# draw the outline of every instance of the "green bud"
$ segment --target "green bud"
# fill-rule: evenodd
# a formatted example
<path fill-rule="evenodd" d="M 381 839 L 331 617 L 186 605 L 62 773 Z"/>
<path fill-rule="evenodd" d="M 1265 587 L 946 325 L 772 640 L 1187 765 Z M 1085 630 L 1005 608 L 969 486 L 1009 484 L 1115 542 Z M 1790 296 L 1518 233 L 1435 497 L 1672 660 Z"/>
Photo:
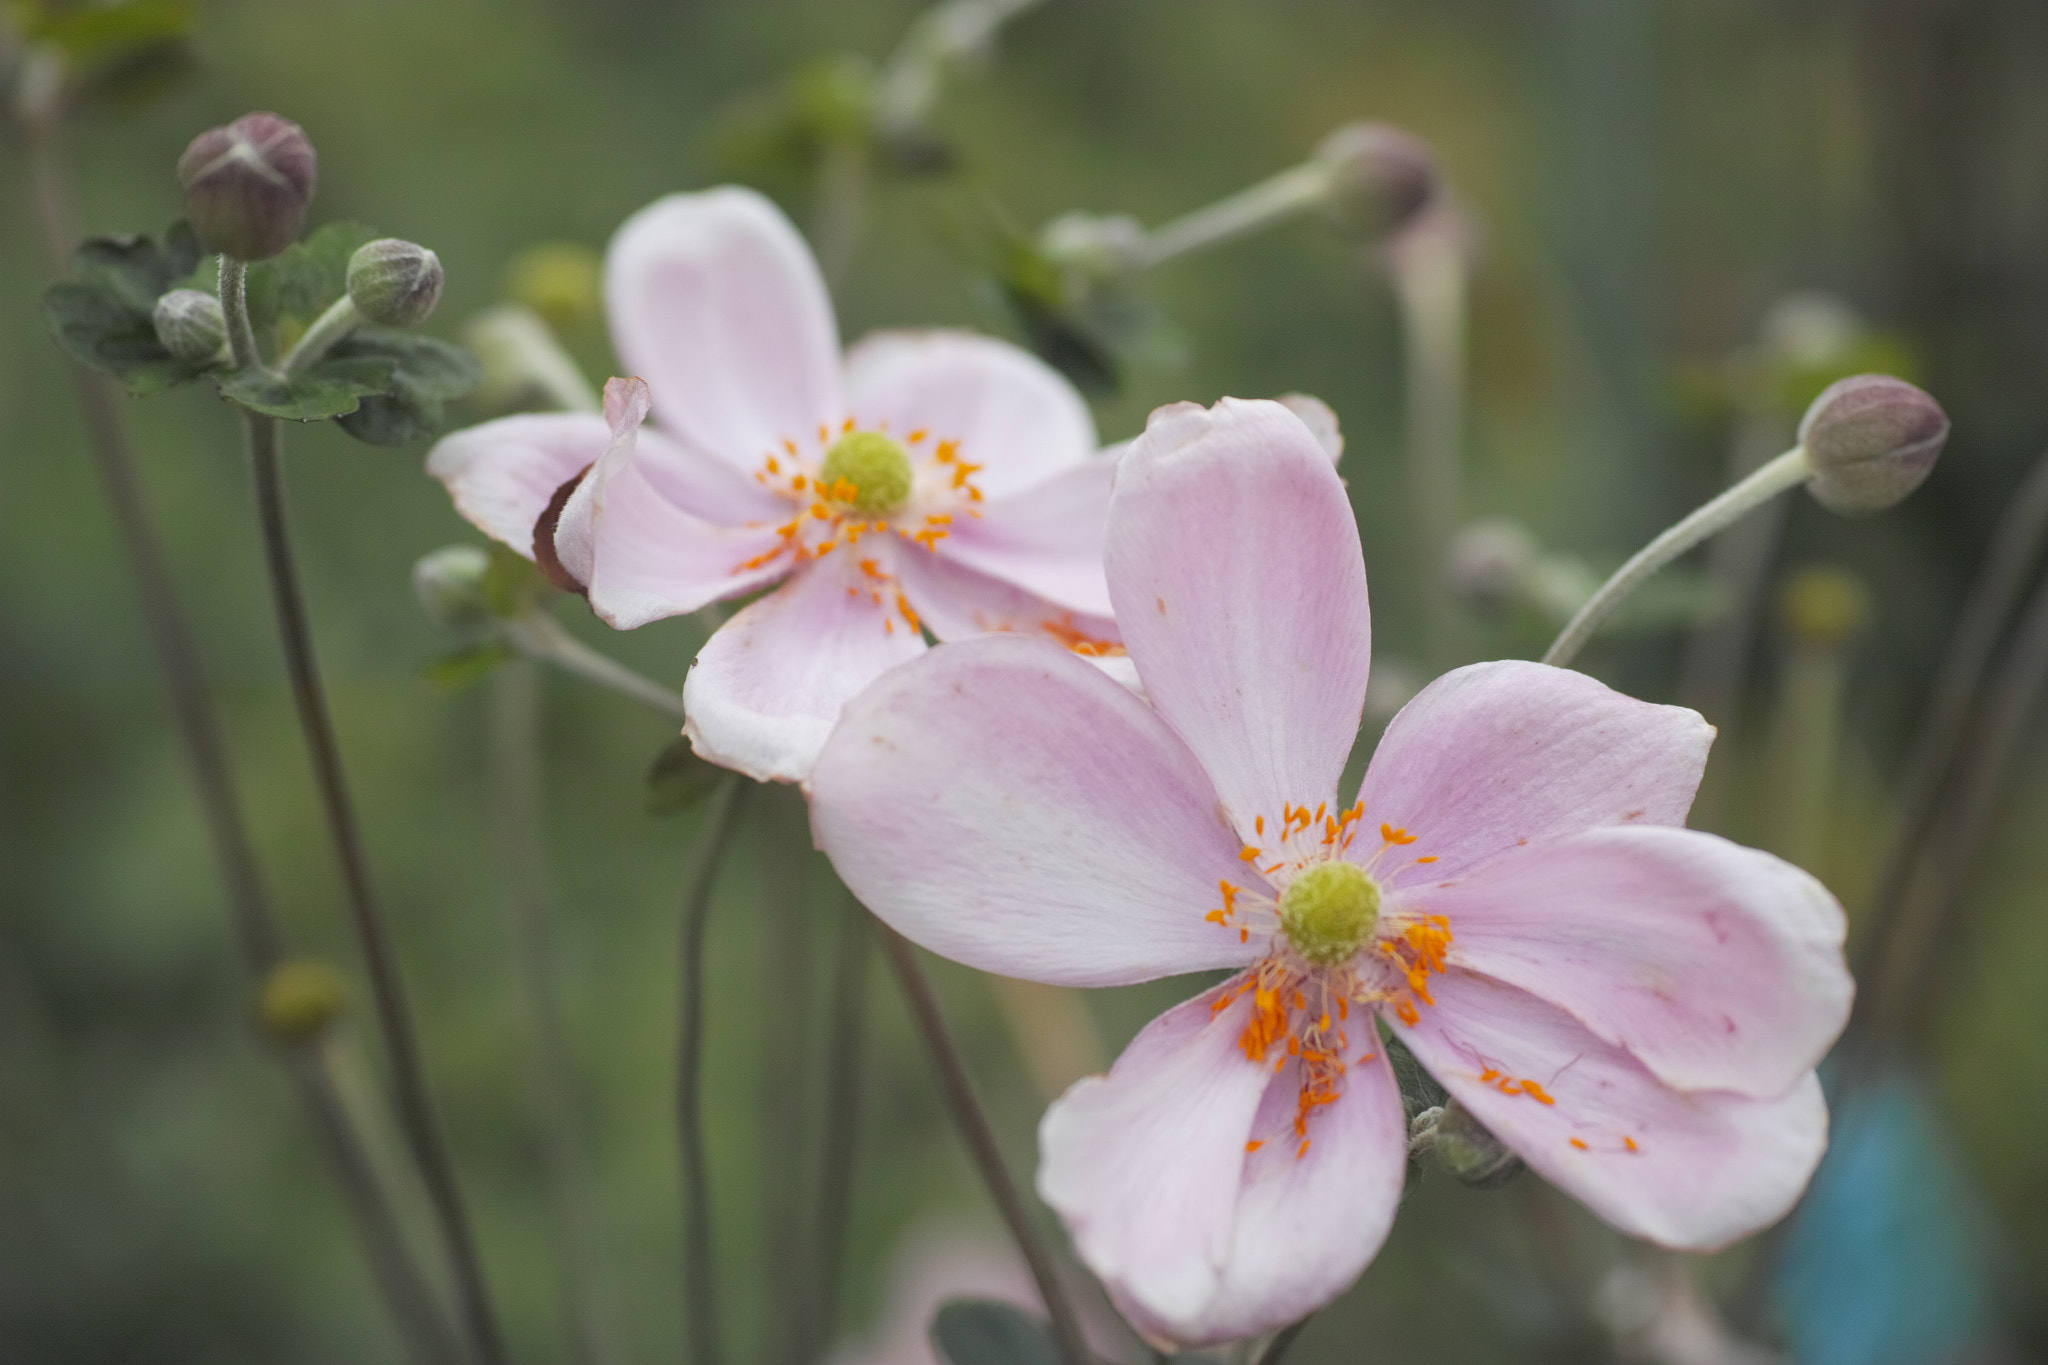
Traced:
<path fill-rule="evenodd" d="M 220 352 L 226 341 L 226 323 L 221 305 L 214 295 L 197 289 L 176 289 L 159 297 L 153 312 L 153 324 L 158 340 L 177 359 L 193 362 L 209 361 Z"/>
<path fill-rule="evenodd" d="M 1493 1189 L 1505 1184 L 1521 1172 L 1525 1164 L 1453 1098 L 1440 1108 L 1426 1110 L 1416 1116 L 1410 1130 L 1410 1155 L 1420 1156 L 1425 1148 L 1434 1152 L 1439 1166 L 1459 1182 L 1478 1189 Z"/>
<path fill-rule="evenodd" d="M 1825 565 L 1804 567 L 1788 576 L 1780 590 L 1778 604 L 1780 619 L 1787 632 L 1799 642 L 1823 646 L 1838 646 L 1865 630 L 1873 611 L 1870 591 L 1859 577 L 1844 568 Z"/>
<path fill-rule="evenodd" d="M 423 556 L 412 569 L 412 585 L 427 616 L 445 629 L 460 631 L 480 628 L 492 619 L 488 590 L 491 559 L 487 551 L 472 545 L 449 545 Z"/>
<path fill-rule="evenodd" d="M 277 965 L 264 980 L 258 992 L 257 1017 L 262 1030 L 275 1041 L 289 1045 L 303 1043 L 317 1036 L 337 1017 L 346 1003 L 348 991 L 345 979 L 332 965 L 313 959 L 291 959 Z"/>
<path fill-rule="evenodd" d="M 1390 237 L 1418 217 L 1438 195 L 1439 177 L 1434 155 L 1426 143 L 1408 132 L 1382 123 L 1364 122 L 1340 126 L 1319 144 L 1310 160 L 1330 173 L 1325 211 L 1341 231 L 1369 238 Z"/>
<path fill-rule="evenodd" d="M 603 264 L 599 253 L 580 243 L 544 243 L 522 251 L 506 269 L 505 297 L 539 315 L 558 335 L 573 336 L 590 330 L 601 321 L 603 310 Z"/>
<path fill-rule="evenodd" d="M 389 238 L 369 242 L 355 252 L 349 263 L 346 280 L 348 296 L 365 319 L 384 326 L 407 327 L 425 320 L 434 311 L 442 290 L 443 270 L 434 251 L 399 239 Z"/>
<path fill-rule="evenodd" d="M 244 261 L 264 260 L 276 255 L 296 240 L 304 226 L 317 178 L 317 156 L 299 126 L 275 114 L 257 112 L 196 136 L 178 161 L 177 174 L 184 191 L 187 219 L 205 248 Z"/>
<path fill-rule="evenodd" d="M 1949 434 L 1950 421 L 1938 403 L 1917 387 L 1887 375 L 1866 374 L 1839 380 L 1825 389 L 1807 410 L 1798 435 L 1814 471 L 1808 487 L 1825 507 L 1843 516 L 1867 515 L 1888 508 L 1906 497 L 1927 477 Z"/>

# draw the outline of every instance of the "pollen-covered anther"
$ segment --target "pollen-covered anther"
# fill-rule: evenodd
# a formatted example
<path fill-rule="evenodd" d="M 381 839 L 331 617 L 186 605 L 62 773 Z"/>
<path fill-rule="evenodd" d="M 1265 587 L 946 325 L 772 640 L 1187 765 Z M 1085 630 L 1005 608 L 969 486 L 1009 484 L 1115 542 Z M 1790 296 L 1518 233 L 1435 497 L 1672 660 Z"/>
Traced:
<path fill-rule="evenodd" d="M 1379 918 L 1380 894 L 1377 884 L 1361 869 L 1348 861 L 1332 860 L 1308 868 L 1289 884 L 1279 899 L 1278 912 L 1282 929 L 1297 952 L 1310 963 L 1328 968 L 1349 960 L 1372 934 Z"/>
<path fill-rule="evenodd" d="M 831 444 L 825 455 L 817 481 L 832 499 L 866 515 L 885 515 L 899 510 L 909 501 L 914 481 L 912 465 L 902 444 L 878 431 L 849 431 Z"/>

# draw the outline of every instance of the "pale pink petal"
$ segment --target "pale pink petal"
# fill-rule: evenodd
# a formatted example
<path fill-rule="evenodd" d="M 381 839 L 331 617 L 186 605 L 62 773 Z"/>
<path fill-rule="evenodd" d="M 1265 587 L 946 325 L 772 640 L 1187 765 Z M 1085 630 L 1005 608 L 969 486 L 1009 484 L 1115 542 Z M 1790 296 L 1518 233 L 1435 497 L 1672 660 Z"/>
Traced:
<path fill-rule="evenodd" d="M 1378 1250 L 1392 1221 L 1405 1175 L 1406 1125 L 1392 1073 L 1378 1047 L 1347 1073 L 1340 1099 L 1316 1110 L 1305 1152 L 1293 1133 L 1299 1078 L 1292 1062 L 1279 1068 L 1246 1058 L 1237 1044 L 1251 1006 L 1248 995 L 1217 1013 L 1211 1006 L 1229 982 L 1166 1013 L 1141 1032 L 1107 1076 L 1080 1081 L 1048 1111 L 1040 1127 L 1040 1194 L 1064 1218 L 1078 1252 L 1134 1326 L 1157 1343 L 1186 1348 L 1239 1339 L 1283 1327 L 1327 1303 L 1348 1287 Z"/>
<path fill-rule="evenodd" d="M 1278 822 L 1284 805 L 1334 804 L 1335 786 L 1358 730 L 1369 668 L 1370 628 L 1365 574 L 1356 525 L 1346 494 L 1323 450 L 1300 420 L 1275 402 L 1225 399 L 1208 412 L 1187 404 L 1159 410 L 1119 465 L 1108 522 L 1107 569 L 1116 619 L 1152 702 L 1201 759 L 1241 836 L 1253 844 L 1255 819 Z"/>
<path fill-rule="evenodd" d="M 1117 460 L 1099 455 L 1051 476 L 1032 487 L 982 504 L 979 517 L 956 513 L 949 535 L 937 542 L 938 554 L 972 568 L 1009 581 L 1072 610 L 1099 616 L 1112 614 L 1104 567 L 1104 530 Z"/>
<path fill-rule="evenodd" d="M 930 448 L 940 441 L 958 441 L 958 459 L 979 467 L 972 480 L 987 498 L 998 498 L 1033 485 L 1066 468 L 1093 458 L 1096 447 L 1093 423 L 1084 401 L 1062 376 L 1026 351 L 994 338 L 956 331 L 895 332 L 870 334 L 846 355 L 846 393 L 851 414 L 864 428 L 882 425 L 901 440 L 923 432 L 919 447 Z"/>
<path fill-rule="evenodd" d="M 880 679 L 850 705 L 808 780 L 815 838 L 853 893 L 885 922 L 940 955 L 1000 974 L 1066 985 L 1106 985 L 1246 963 L 1263 946 L 1204 916 L 1221 905 L 1219 881 L 1239 877 L 1238 845 L 1193 757 L 1144 704 L 1081 659 L 1043 640 L 997 635 L 950 644 Z"/>
<path fill-rule="evenodd" d="M 605 450 L 611 433 L 604 419 L 592 413 L 523 414 L 491 421 L 441 438 L 428 455 L 427 472 L 448 487 L 458 512 L 484 532 L 531 560 L 535 523 L 559 487 L 592 465 Z"/>
<path fill-rule="evenodd" d="M 722 459 L 697 452 L 652 426 L 640 431 L 635 461 L 652 488 L 677 507 L 712 524 L 736 527 L 785 522 L 803 509 Z"/>
<path fill-rule="evenodd" d="M 1436 1005 L 1422 1007 L 1419 1026 L 1396 1028 L 1402 1041 L 1460 1103 L 1540 1174 L 1624 1232 L 1678 1249 L 1712 1251 L 1778 1220 L 1797 1201 L 1826 1146 L 1827 1115 L 1818 1081 L 1808 1072 L 1779 1098 L 1760 1099 L 1723 1091 L 1679 1091 L 1667 1087 L 1625 1051 L 1600 1041 L 1567 1013 L 1515 988 L 1455 967 L 1428 982 Z"/>
<path fill-rule="evenodd" d="M 1295 414 L 1312 433 L 1334 466 L 1339 463 L 1345 448 L 1345 443 L 1336 414 L 1325 402 L 1311 395 L 1300 393 L 1282 394 L 1275 400 Z"/>
<path fill-rule="evenodd" d="M 1380 850 L 1380 825 L 1406 830 L 1417 841 L 1389 851 L 1380 879 L 1389 886 L 1453 876 L 1526 841 L 1608 825 L 1683 825 L 1703 771 L 1714 730 L 1695 711 L 1633 700 L 1582 674 L 1519 660 L 1470 665 L 1437 678 L 1390 721 L 1361 787 L 1364 831 L 1349 848 L 1353 859 L 1368 860 Z"/>
<path fill-rule="evenodd" d="M 942 642 L 992 633 L 1016 633 L 1044 635 L 1070 647 L 1079 644 L 1117 645 L 1121 642 L 1112 619 L 1067 609 L 1005 581 L 962 565 L 924 547 L 893 545 L 891 563 L 909 599 L 928 629 Z"/>
<path fill-rule="evenodd" d="M 632 629 L 659 618 L 691 612 L 713 601 L 751 591 L 788 571 L 786 558 L 769 558 L 780 544 L 773 528 L 734 529 L 713 525 L 678 508 L 649 484 L 638 455 L 639 425 L 648 408 L 647 387 L 642 381 L 613 379 L 605 390 L 606 420 L 612 425 L 609 443 L 563 507 L 555 528 L 555 547 L 564 569 L 585 587 L 593 611 L 616 629 Z"/>
<path fill-rule="evenodd" d="M 1720 1089 L 1761 1097 L 1781 1096 L 1817 1064 L 1847 1022 L 1853 987 L 1841 953 L 1846 923 L 1840 906 L 1817 880 L 1781 859 L 1702 832 L 1664 827 L 1610 827 L 1532 843 L 1455 880 L 1412 887 L 1394 898 L 1401 908 L 1445 915 L 1454 935 L 1450 960 L 1528 991 L 1570 1012 L 1603 1041 L 1627 1049 L 1665 1084 L 1681 1089 Z"/>
<path fill-rule="evenodd" d="M 803 781 L 846 702 L 888 669 L 925 651 L 923 637 L 902 619 L 892 600 L 875 601 L 854 557 L 836 551 L 798 570 L 777 590 L 751 604 L 713 634 L 699 654 L 684 683 L 685 732 L 699 756 L 759 780 Z"/>
<path fill-rule="evenodd" d="M 616 352 L 627 370 L 648 379 L 658 423 L 686 445 L 751 471 L 784 440 L 813 441 L 819 424 L 837 424 L 842 414 L 836 329 L 828 293 L 807 246 L 778 208 L 751 189 L 724 187 L 700 193 L 671 195 L 632 215 L 614 236 L 608 253 L 605 289 Z"/>

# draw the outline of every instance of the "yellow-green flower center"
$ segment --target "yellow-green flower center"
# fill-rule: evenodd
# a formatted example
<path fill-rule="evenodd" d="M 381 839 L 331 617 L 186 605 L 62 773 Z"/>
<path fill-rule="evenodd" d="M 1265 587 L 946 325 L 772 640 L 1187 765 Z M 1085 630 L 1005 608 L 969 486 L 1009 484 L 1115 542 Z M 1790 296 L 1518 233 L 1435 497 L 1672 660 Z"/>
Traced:
<path fill-rule="evenodd" d="M 900 509 L 909 499 L 913 483 L 912 465 L 903 446 L 886 435 L 872 431 L 857 431 L 844 435 L 827 450 L 818 481 L 827 495 L 867 515 L 888 514 Z"/>
<path fill-rule="evenodd" d="M 1319 966 L 1337 966 L 1350 958 L 1373 932 L 1380 908 L 1380 891 L 1371 878 L 1357 866 L 1339 858 L 1306 869 L 1286 889 L 1279 900 L 1278 913 L 1282 928 L 1295 949 L 1308 961 Z"/>

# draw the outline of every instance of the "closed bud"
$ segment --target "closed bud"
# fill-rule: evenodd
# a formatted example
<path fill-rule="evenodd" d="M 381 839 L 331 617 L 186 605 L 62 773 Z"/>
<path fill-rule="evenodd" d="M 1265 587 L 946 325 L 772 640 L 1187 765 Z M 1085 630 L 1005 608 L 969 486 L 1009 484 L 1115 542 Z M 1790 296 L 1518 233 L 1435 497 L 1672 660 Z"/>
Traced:
<path fill-rule="evenodd" d="M 1524 1163 L 1453 1098 L 1440 1107 L 1418 1113 L 1411 1126 L 1410 1153 L 1419 1157 L 1425 1148 L 1434 1152 L 1438 1164 L 1454 1178 L 1471 1187 L 1481 1189 L 1498 1188 L 1523 1171 Z"/>
<path fill-rule="evenodd" d="M 1500 613 L 1524 596 L 1525 585 L 1541 553 L 1533 536 L 1521 524 L 1501 517 L 1470 523 L 1454 536 L 1447 555 L 1446 574 L 1454 598 L 1481 613 Z"/>
<path fill-rule="evenodd" d="M 317 157 L 300 127 L 271 113 L 251 113 L 225 126 L 209 130 L 195 137 L 177 163 L 189 223 L 205 248 L 245 261 L 263 260 L 278 254 L 297 239 L 305 224 L 316 181 Z"/>
<path fill-rule="evenodd" d="M 399 327 L 414 325 L 428 318 L 439 301 L 444 272 L 434 251 L 396 238 L 375 240 L 358 249 L 350 259 L 346 280 L 348 296 L 365 319 L 381 325 Z"/>
<path fill-rule="evenodd" d="M 197 289 L 176 289 L 158 298 L 153 313 L 153 324 L 158 341 L 177 359 L 192 362 L 204 362 L 216 356 L 226 342 L 226 323 L 221 305 L 214 295 Z"/>
<path fill-rule="evenodd" d="M 485 550 L 471 545 L 451 545 L 429 553 L 416 562 L 412 572 L 412 584 L 425 613 L 438 625 L 453 632 L 480 628 L 492 618 L 487 583 L 491 559 Z"/>
<path fill-rule="evenodd" d="M 321 1033 L 341 1011 L 347 1000 L 347 983 L 338 971 L 326 963 L 312 959 L 290 959 L 276 966 L 264 980 L 258 992 L 257 1019 L 266 1035 L 287 1046 L 306 1042 Z"/>
<path fill-rule="evenodd" d="M 1910 494 L 1928 475 L 1950 431 L 1950 421 L 1938 403 L 1917 387 L 1889 376 L 1870 374 L 1841 379 L 1825 389 L 1807 410 L 1798 434 L 1814 471 L 1809 485 L 1815 497 L 1828 509 L 1844 516 L 1866 515 L 1888 508 Z"/>
<path fill-rule="evenodd" d="M 1331 179 L 1324 208 L 1341 231 L 1371 238 L 1390 236 L 1415 219 L 1438 194 L 1438 172 L 1433 152 L 1423 140 L 1390 125 L 1366 122 L 1346 125 L 1329 134 L 1312 153 L 1311 162 L 1326 169 Z"/>
<path fill-rule="evenodd" d="M 1801 643 L 1836 648 L 1865 630 L 1873 612 L 1871 594 L 1861 579 L 1847 569 L 1826 565 L 1814 565 L 1797 570 L 1784 581 L 1778 597 L 1779 618 L 1788 634 Z"/>

